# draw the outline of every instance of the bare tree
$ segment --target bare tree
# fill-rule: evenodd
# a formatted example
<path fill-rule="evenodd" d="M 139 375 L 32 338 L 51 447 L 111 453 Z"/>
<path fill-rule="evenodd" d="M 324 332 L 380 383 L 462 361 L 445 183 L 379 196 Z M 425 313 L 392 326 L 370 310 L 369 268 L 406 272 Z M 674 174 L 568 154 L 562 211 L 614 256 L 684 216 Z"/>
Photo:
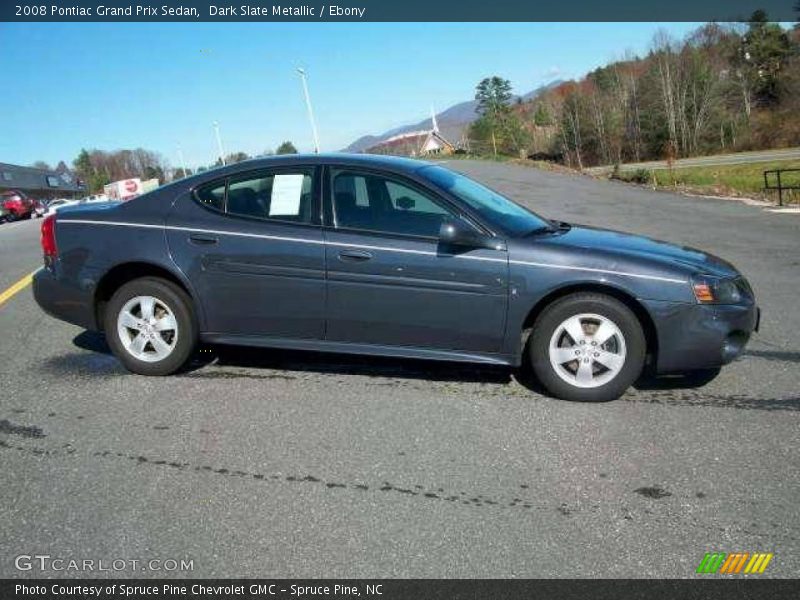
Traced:
<path fill-rule="evenodd" d="M 653 44 L 656 64 L 658 69 L 660 88 L 667 124 L 670 143 L 677 147 L 678 141 L 678 111 L 676 106 L 675 89 L 675 78 L 676 74 L 675 59 L 673 49 L 673 42 L 665 30 L 660 30 L 655 34 Z"/>

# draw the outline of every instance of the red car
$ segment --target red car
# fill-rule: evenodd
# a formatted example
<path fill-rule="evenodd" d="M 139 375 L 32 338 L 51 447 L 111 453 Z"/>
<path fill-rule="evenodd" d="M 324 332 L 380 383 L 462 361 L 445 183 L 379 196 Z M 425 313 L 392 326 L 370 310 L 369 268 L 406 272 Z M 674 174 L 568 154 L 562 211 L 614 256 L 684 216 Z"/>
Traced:
<path fill-rule="evenodd" d="M 36 201 L 19 190 L 11 190 L 0 193 L 0 205 L 2 205 L 7 220 L 12 221 L 25 218 L 32 216 Z"/>

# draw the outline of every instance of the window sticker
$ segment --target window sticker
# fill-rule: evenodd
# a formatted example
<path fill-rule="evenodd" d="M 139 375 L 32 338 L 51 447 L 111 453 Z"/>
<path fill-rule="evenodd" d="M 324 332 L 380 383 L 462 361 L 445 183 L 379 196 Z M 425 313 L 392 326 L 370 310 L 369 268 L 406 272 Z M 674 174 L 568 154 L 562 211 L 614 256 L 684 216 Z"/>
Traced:
<path fill-rule="evenodd" d="M 296 216 L 300 214 L 300 204 L 305 174 L 279 174 L 274 176 L 269 213 L 270 216 Z"/>

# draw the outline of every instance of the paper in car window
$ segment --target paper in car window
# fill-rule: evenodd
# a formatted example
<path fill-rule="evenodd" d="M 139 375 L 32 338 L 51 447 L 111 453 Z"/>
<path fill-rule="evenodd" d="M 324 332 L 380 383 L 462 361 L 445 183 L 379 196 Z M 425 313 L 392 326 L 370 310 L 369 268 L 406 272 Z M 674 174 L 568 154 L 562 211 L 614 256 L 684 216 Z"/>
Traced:
<path fill-rule="evenodd" d="M 300 214 L 300 202 L 305 174 L 279 174 L 274 177 L 271 196 L 271 200 L 269 212 L 269 216 L 285 216 L 289 215 L 296 216 Z"/>

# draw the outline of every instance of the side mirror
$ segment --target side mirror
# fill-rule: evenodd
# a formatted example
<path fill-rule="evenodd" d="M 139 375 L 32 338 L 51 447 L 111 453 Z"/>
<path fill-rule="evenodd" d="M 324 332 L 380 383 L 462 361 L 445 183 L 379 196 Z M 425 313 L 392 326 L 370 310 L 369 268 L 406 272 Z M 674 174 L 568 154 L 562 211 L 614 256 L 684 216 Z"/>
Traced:
<path fill-rule="evenodd" d="M 505 248 L 505 242 L 479 233 L 461 221 L 444 220 L 440 228 L 439 237 L 439 241 L 445 244 L 469 247 L 474 248 L 483 248 L 500 250 Z"/>

